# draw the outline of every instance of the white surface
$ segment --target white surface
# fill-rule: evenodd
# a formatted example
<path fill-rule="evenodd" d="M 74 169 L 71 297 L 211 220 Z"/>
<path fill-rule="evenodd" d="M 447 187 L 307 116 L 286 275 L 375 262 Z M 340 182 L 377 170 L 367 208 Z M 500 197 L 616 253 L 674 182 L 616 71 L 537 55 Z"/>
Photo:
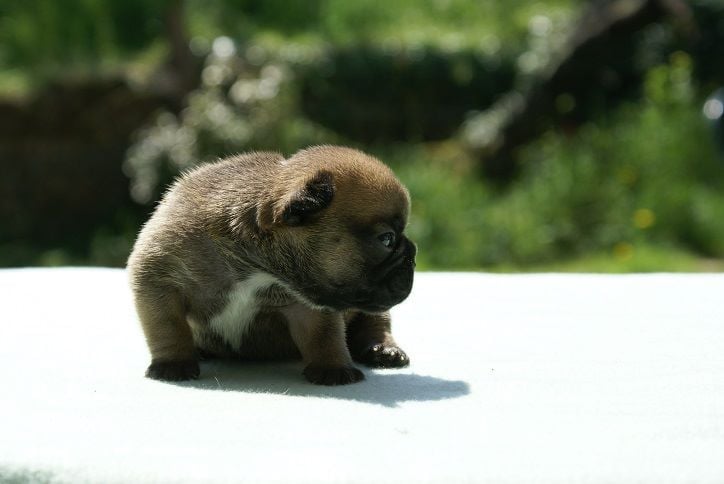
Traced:
<path fill-rule="evenodd" d="M 330 388 L 312 386 L 302 379 L 300 364 L 202 364 L 202 380 L 177 386 L 142 378 L 149 357 L 130 301 L 124 271 L 98 269 L 0 270 L 2 321 L 0 328 L 0 481 L 67 482 L 415 482 L 612 482 L 724 482 L 724 275 L 651 275 L 629 276 L 418 274 L 412 296 L 392 313 L 397 340 L 412 358 L 411 368 L 395 371 L 365 371 L 368 380 L 353 386 Z"/>

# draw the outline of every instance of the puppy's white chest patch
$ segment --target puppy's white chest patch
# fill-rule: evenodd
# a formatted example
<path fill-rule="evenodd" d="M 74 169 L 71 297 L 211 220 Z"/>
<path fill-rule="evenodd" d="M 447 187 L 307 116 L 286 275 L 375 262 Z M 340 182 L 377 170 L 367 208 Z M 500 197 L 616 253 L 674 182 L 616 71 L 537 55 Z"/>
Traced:
<path fill-rule="evenodd" d="M 227 301 L 222 310 L 211 319 L 210 327 L 236 350 L 240 348 L 243 336 L 250 326 L 259 308 L 257 293 L 277 282 L 275 278 L 269 274 L 263 273 L 257 273 L 240 282 L 235 283 L 227 295 Z"/>

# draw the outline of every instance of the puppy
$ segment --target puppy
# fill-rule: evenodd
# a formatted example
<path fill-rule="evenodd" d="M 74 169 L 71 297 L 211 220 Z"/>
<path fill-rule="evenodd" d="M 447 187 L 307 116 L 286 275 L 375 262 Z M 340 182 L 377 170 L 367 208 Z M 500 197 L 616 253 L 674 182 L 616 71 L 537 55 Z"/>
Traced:
<path fill-rule="evenodd" d="M 372 367 L 390 368 L 407 366 L 410 361 L 391 336 L 389 309 L 404 300 L 412 289 L 416 247 L 404 234 L 410 203 L 408 193 L 389 168 L 376 159 L 352 148 L 320 146 L 303 150 L 287 159 L 276 153 L 248 153 L 201 166 L 183 175 L 173 184 L 139 234 L 127 265 L 136 308 L 152 358 L 145 376 L 155 379 L 175 381 L 199 377 L 198 357 L 205 355 L 251 359 L 301 358 L 305 364 L 303 374 L 311 383 L 327 385 L 349 384 L 364 379 L 363 373 L 353 366 L 353 360 Z"/>

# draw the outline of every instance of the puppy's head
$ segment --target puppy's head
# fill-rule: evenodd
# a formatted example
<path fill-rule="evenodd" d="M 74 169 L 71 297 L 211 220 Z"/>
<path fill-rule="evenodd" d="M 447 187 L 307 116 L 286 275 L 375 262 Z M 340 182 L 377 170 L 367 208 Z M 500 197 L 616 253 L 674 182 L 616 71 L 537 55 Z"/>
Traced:
<path fill-rule="evenodd" d="M 355 309 L 371 312 L 385 311 L 406 298 L 412 287 L 416 248 L 404 233 L 409 211 L 409 194 L 389 168 L 373 157 L 349 148 L 321 146 L 301 151 L 285 161 L 283 174 L 277 184 L 278 190 L 267 213 L 267 228 L 274 234 L 276 249 L 285 254 L 277 268 L 280 278 L 293 290 L 313 304 L 338 310 Z"/>

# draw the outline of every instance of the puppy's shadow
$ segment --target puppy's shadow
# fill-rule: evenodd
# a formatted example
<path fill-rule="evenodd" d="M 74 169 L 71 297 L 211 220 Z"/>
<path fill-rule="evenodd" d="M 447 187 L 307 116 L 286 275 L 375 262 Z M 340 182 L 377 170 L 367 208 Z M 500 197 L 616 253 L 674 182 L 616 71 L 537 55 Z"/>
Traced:
<path fill-rule="evenodd" d="M 306 381 L 302 375 L 301 363 L 253 363 L 233 361 L 215 360 L 201 363 L 201 379 L 185 382 L 175 383 L 176 385 L 214 391 L 231 391 L 249 393 L 261 393 L 342 399 L 382 405 L 388 407 L 396 407 L 400 402 L 411 401 L 432 401 L 462 397 L 470 393 L 469 385 L 465 381 L 445 379 L 391 370 L 375 370 L 361 368 L 365 374 L 365 380 L 354 384 L 334 387 L 314 385 Z"/>

